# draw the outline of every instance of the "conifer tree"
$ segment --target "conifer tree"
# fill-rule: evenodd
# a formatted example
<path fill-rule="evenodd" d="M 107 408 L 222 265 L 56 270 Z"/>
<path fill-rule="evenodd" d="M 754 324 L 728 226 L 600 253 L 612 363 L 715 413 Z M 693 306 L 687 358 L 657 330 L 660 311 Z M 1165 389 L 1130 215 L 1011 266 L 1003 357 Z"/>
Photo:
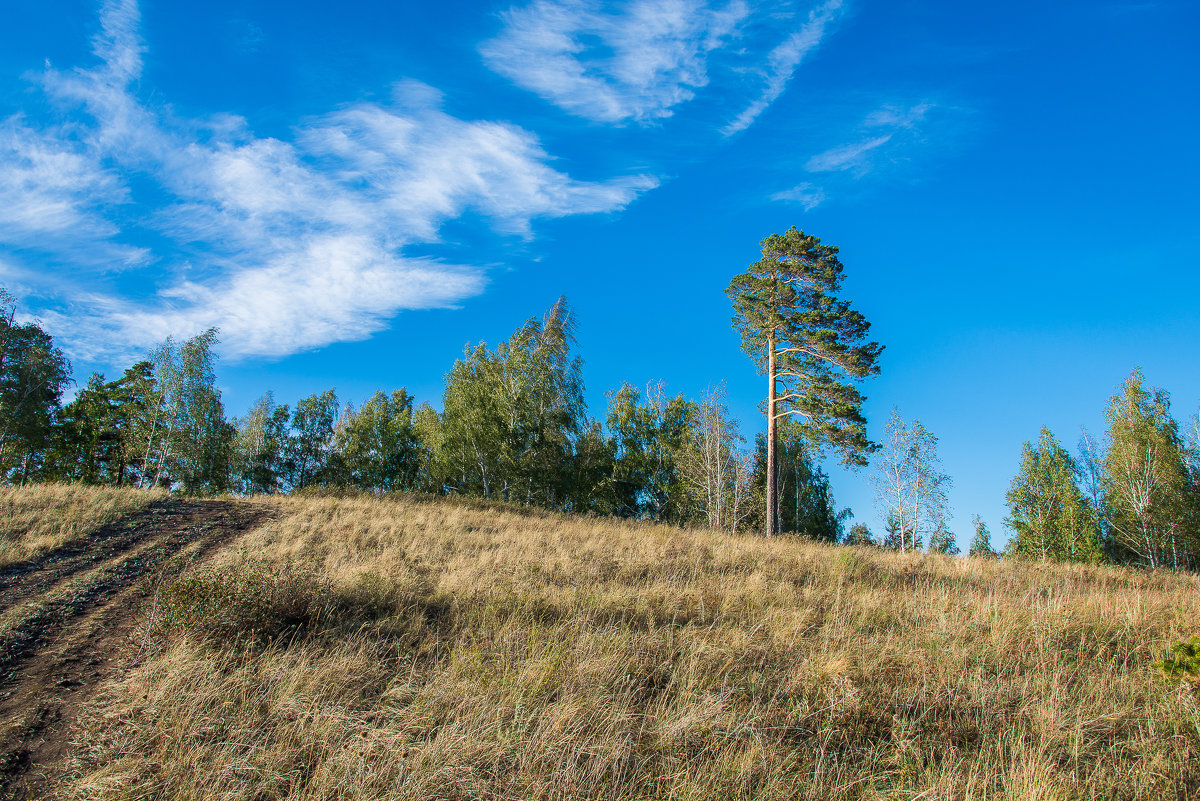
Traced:
<path fill-rule="evenodd" d="M 782 235 L 770 235 L 761 242 L 762 258 L 733 279 L 726 291 L 734 306 L 733 326 L 741 332 L 743 348 L 768 378 L 766 405 L 767 433 L 767 473 L 764 528 L 768 536 L 778 532 L 777 502 L 777 422 L 790 414 L 800 419 L 810 441 L 819 447 L 827 445 L 840 452 L 843 463 L 862 467 L 875 446 L 868 438 L 861 404 L 865 399 L 855 386 L 859 380 L 878 373 L 877 361 L 883 347 L 866 339 L 871 325 L 838 294 L 843 280 L 843 267 L 837 255 L 838 249 L 792 227 Z"/>

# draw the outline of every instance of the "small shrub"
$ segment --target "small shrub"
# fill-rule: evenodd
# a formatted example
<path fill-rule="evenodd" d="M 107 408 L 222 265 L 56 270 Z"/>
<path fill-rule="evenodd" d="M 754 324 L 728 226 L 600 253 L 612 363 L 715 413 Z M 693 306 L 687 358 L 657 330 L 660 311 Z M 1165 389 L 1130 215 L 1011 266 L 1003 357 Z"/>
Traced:
<path fill-rule="evenodd" d="M 1176 643 L 1171 647 L 1169 655 L 1159 662 L 1154 663 L 1154 667 L 1161 671 L 1169 679 L 1176 680 L 1195 689 L 1200 689 L 1200 636 L 1193 636 L 1189 641 Z"/>

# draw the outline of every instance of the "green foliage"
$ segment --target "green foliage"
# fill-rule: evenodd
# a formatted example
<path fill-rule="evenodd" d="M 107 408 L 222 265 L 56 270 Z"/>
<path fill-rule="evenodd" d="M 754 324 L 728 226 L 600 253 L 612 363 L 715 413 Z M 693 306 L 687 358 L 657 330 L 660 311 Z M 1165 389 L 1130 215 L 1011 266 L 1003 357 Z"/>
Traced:
<path fill-rule="evenodd" d="M 335 389 L 330 389 L 323 393 L 311 395 L 297 402 L 291 424 L 293 434 L 288 441 L 288 463 L 291 470 L 286 483 L 290 488 L 297 489 L 326 484 L 335 476 L 337 467 L 333 462 L 335 432 L 334 426 L 338 413 L 339 405 Z"/>
<path fill-rule="evenodd" d="M 901 525 L 897 516 L 890 512 L 886 520 L 884 537 L 880 545 L 885 548 L 903 552 L 919 550 L 923 545 L 923 541 L 919 533 L 914 527 Z"/>
<path fill-rule="evenodd" d="M 1021 464 L 1006 496 L 1010 513 L 1006 523 L 1016 532 L 1008 547 L 1013 554 L 1045 561 L 1077 561 L 1094 563 L 1102 560 L 1103 556 L 1094 509 L 1076 484 L 1077 469 L 1075 463 L 1047 428 L 1043 427 L 1036 448 L 1029 441 L 1022 447 Z"/>
<path fill-rule="evenodd" d="M 761 242 L 762 258 L 732 280 L 726 291 L 734 306 L 733 326 L 741 333 L 743 349 L 766 372 L 774 361 L 777 378 L 785 393 L 779 396 L 780 410 L 767 410 L 770 415 L 794 414 L 802 420 L 805 436 L 819 447 L 827 444 L 839 451 L 845 464 L 864 465 L 874 446 L 867 437 L 862 408 L 864 397 L 854 385 L 861 379 L 878 374 L 877 360 L 883 349 L 878 343 L 866 341 L 871 324 L 845 300 L 837 297 L 844 277 L 837 247 L 822 244 L 818 238 L 791 227 L 782 235 L 770 235 Z"/>
<path fill-rule="evenodd" d="M 844 521 L 849 515 L 849 509 L 837 510 L 829 478 L 817 463 L 815 449 L 806 439 L 803 427 L 792 421 L 785 421 L 782 426 L 777 453 L 777 500 L 778 531 L 785 533 L 796 533 L 824 542 L 834 543 L 842 538 Z M 755 458 L 753 472 L 757 493 L 765 493 L 767 477 L 767 438 L 761 434 L 756 437 Z"/>
<path fill-rule="evenodd" d="M 1193 636 L 1190 640 L 1178 642 L 1172 645 L 1167 656 L 1162 660 L 1156 662 L 1152 665 L 1169 679 L 1175 680 L 1188 685 L 1195 689 L 1200 689 L 1200 636 Z"/>
<path fill-rule="evenodd" d="M 722 384 L 705 392 L 700 401 L 692 410 L 679 459 L 680 471 L 687 493 L 689 509 L 693 517 L 711 529 L 733 532 L 738 530 L 750 517 L 753 496 L 757 494 L 753 485 L 751 460 L 741 452 L 742 439 L 736 421 L 730 417 L 725 401 L 725 390 Z"/>
<path fill-rule="evenodd" d="M 466 351 L 464 358 L 456 362 L 446 379 L 440 446 L 446 464 L 445 481 L 452 490 L 538 505 L 561 506 L 574 489 L 570 472 L 562 468 L 572 462 L 577 438 L 584 432 L 586 408 L 583 398 L 582 361 L 570 353 L 575 341 L 575 317 L 562 297 L 542 320 L 530 319 L 508 339 L 490 352 L 484 343 Z"/>
<path fill-rule="evenodd" d="M 415 487 L 420 464 L 418 454 L 419 444 L 413 420 L 412 398 L 403 388 L 388 395 L 378 391 L 357 412 L 349 407 L 335 428 L 335 448 L 341 460 L 339 482 L 371 491 L 378 494 Z"/>
<path fill-rule="evenodd" d="M 857 523 L 850 527 L 846 537 L 843 541 L 843 544 L 851 546 L 878 546 L 868 526 L 863 523 Z"/>
<path fill-rule="evenodd" d="M 929 545 L 929 551 L 932 553 L 940 553 L 948 555 L 958 555 L 960 550 L 956 542 L 956 537 L 949 529 L 943 520 L 940 525 L 931 533 Z"/>
<path fill-rule="evenodd" d="M 886 512 L 889 530 L 884 544 L 903 552 L 919 549 L 928 534 L 931 549 L 957 554 L 957 548 L 946 526 L 946 520 L 950 515 L 946 491 L 951 484 L 951 478 L 941 471 L 941 461 L 937 454 L 937 438 L 917 420 L 907 423 L 901 417 L 898 409 L 893 408 L 882 445 L 876 457 L 874 480 L 877 502 Z"/>
<path fill-rule="evenodd" d="M 614 510 L 617 515 L 666 522 L 684 522 L 688 516 L 686 490 L 679 468 L 679 459 L 685 448 L 695 405 L 680 395 L 668 399 L 661 383 L 649 385 L 644 396 L 635 388 L 627 383 L 610 396 L 606 425 L 613 442 L 614 460 L 612 488 Z"/>
<path fill-rule="evenodd" d="M 993 559 L 998 558 L 998 554 L 992 546 L 990 532 L 987 525 L 978 515 L 974 515 L 972 521 L 975 529 L 975 533 L 969 551 L 969 556 Z"/>
<path fill-rule="evenodd" d="M 234 431 L 225 418 L 221 395 L 215 384 L 215 345 L 219 342 L 217 328 L 210 329 L 179 344 L 170 336 L 153 352 L 151 361 L 156 382 L 149 402 L 155 406 L 155 422 L 151 429 L 144 462 L 143 485 L 173 485 L 189 494 L 212 494 L 228 489 Z M 148 466 L 152 463 L 154 468 L 152 477 Z"/>
<path fill-rule="evenodd" d="M 1104 498 L 1103 513 L 1112 537 L 1112 551 L 1117 558 L 1153 567 L 1161 566 L 1184 567 L 1200 564 L 1200 534 L 1188 507 L 1195 499 L 1194 473 L 1189 472 L 1186 449 L 1176 421 L 1171 417 L 1169 393 L 1159 388 L 1145 389 L 1140 371 L 1135 369 L 1124 383 L 1120 392 L 1110 399 L 1106 412 L 1108 427 L 1108 449 L 1104 459 L 1102 483 Z"/>
<path fill-rule="evenodd" d="M 283 491 L 285 482 L 295 469 L 291 459 L 290 424 L 290 411 L 287 405 L 276 405 L 272 393 L 268 391 L 249 411 L 245 417 L 233 420 L 235 432 L 233 444 L 234 464 L 234 483 L 239 492 L 269 494 Z"/>
<path fill-rule="evenodd" d="M 60 349 L 54 346 L 52 337 L 36 323 L 19 324 L 15 321 L 16 301 L 0 287 L 0 478 L 20 482 L 40 478 L 50 444 L 50 434 L 59 412 L 62 394 L 70 380 L 70 365 Z"/>

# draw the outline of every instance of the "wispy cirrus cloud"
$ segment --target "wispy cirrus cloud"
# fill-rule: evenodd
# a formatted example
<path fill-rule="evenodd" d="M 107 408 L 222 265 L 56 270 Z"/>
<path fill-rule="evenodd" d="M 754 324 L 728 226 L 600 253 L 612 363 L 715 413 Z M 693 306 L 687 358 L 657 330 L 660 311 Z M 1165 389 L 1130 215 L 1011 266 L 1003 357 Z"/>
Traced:
<path fill-rule="evenodd" d="M 776 38 L 781 22 L 789 26 L 795 13 L 789 4 L 735 0 L 719 6 L 708 0 L 636 0 L 614 7 L 596 0 L 535 0 L 527 5 L 512 8 L 500 15 L 504 25 L 498 35 L 479 46 L 487 66 L 570 114 L 597 122 L 613 124 L 647 123 L 667 118 L 709 84 L 714 71 L 720 76 L 720 90 L 739 97 L 747 90 L 754 98 L 719 131 L 727 137 L 746 129 L 783 93 L 802 61 L 824 41 L 842 14 L 843 0 L 825 0 L 805 14 L 802 22 L 781 41 Z"/>
<path fill-rule="evenodd" d="M 529 236 L 533 219 L 620 210 L 658 181 L 640 174 L 603 181 L 579 181 L 556 169 L 535 136 L 512 124 L 458 119 L 440 109 L 435 90 L 420 84 L 400 83 L 390 104 L 356 103 L 307 121 L 290 141 L 253 135 L 244 120 L 231 115 L 180 121 L 139 100 L 133 88 L 141 75 L 143 51 L 136 0 L 108 0 L 101 9 L 101 29 L 92 44 L 100 65 L 88 70 L 46 71 L 42 84 L 50 100 L 77 113 L 69 122 L 39 128 L 17 116 L 0 123 L 0 241 L 12 248 L 39 249 L 77 271 L 84 260 L 121 259 L 126 269 L 142 269 L 155 291 L 148 297 L 80 285 L 62 309 L 41 315 L 77 355 L 87 358 L 145 347 L 168 335 L 185 336 L 209 326 L 222 328 L 224 353 L 233 357 L 276 356 L 371 335 L 399 310 L 448 306 L 481 291 L 486 281 L 480 269 L 405 254 L 409 246 L 437 241 L 441 224 L 467 213 L 479 214 L 501 233 Z M 135 180 L 161 198 L 151 206 L 132 202 L 129 187 Z"/>
<path fill-rule="evenodd" d="M 809 182 L 803 182 L 792 188 L 778 192 L 771 196 L 771 200 L 778 201 L 794 202 L 802 206 L 805 211 L 811 210 L 823 202 L 826 198 L 825 191 Z"/>
<path fill-rule="evenodd" d="M 771 50 L 766 64 L 760 71 L 763 84 L 760 94 L 733 120 L 722 129 L 722 133 L 729 136 L 746 129 L 773 103 L 782 95 L 791 79 L 805 57 L 819 46 L 841 14 L 843 0 L 827 0 L 810 12 L 804 25 Z"/>
<path fill-rule="evenodd" d="M 879 150 L 890 144 L 910 141 L 919 135 L 919 127 L 934 106 L 930 103 L 923 102 L 906 107 L 893 105 L 886 105 L 869 113 L 859 127 L 859 137 L 853 141 L 830 148 L 813 156 L 806 162 L 805 167 L 809 172 L 824 172 L 851 171 L 859 178 L 875 168 L 874 158 Z"/>
<path fill-rule="evenodd" d="M 693 98 L 708 83 L 707 60 L 710 53 L 728 43 L 750 11 L 741 0 L 718 7 L 703 0 L 634 0 L 616 12 L 593 0 L 536 0 L 528 5 L 503 12 L 503 31 L 478 47 L 486 65 L 523 88 L 535 93 L 573 115 L 604 123 L 643 122 L 669 117 L 676 106 Z"/>
<path fill-rule="evenodd" d="M 826 173 L 832 181 L 834 176 L 843 174 L 855 181 L 884 166 L 908 160 L 914 148 L 924 141 L 926 124 L 931 113 L 940 109 L 933 102 L 924 101 L 911 104 L 887 103 L 867 114 L 853 130 L 849 141 L 828 148 L 809 157 L 804 164 L 804 169 L 808 174 Z M 828 196 L 827 189 L 805 180 L 794 188 L 774 193 L 770 198 L 775 201 L 797 203 L 810 210 L 826 200 Z"/>

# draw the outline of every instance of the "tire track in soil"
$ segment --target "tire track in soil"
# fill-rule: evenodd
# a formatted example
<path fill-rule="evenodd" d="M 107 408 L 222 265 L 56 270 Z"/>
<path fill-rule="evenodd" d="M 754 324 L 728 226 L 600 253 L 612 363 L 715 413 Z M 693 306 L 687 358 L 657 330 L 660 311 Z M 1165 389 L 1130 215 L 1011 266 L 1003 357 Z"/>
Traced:
<path fill-rule="evenodd" d="M 155 504 L 155 508 L 106 525 L 99 556 L 94 558 L 75 552 L 40 561 L 40 566 L 5 572 L 0 579 L 7 604 L 10 586 L 19 599 L 33 608 L 0 643 L 0 799 L 24 801 L 51 789 L 69 749 L 68 734 L 79 709 L 91 696 L 98 685 L 127 668 L 143 632 L 145 604 L 153 588 L 146 580 L 156 568 L 171 569 L 170 558 L 186 550 L 199 560 L 271 516 L 270 508 L 228 501 L 167 501 Z M 48 602 L 34 606 L 46 589 L 59 589 Z"/>
<path fill-rule="evenodd" d="M 147 540 L 147 528 L 168 525 L 184 516 L 197 514 L 201 509 L 193 502 L 168 501 L 156 502 L 132 514 L 104 524 L 84 535 L 28 560 L 16 563 L 0 570 L 0 613 L 14 607 L 28 599 L 41 594 L 54 585 L 69 579 L 123 553 L 130 551 Z"/>

